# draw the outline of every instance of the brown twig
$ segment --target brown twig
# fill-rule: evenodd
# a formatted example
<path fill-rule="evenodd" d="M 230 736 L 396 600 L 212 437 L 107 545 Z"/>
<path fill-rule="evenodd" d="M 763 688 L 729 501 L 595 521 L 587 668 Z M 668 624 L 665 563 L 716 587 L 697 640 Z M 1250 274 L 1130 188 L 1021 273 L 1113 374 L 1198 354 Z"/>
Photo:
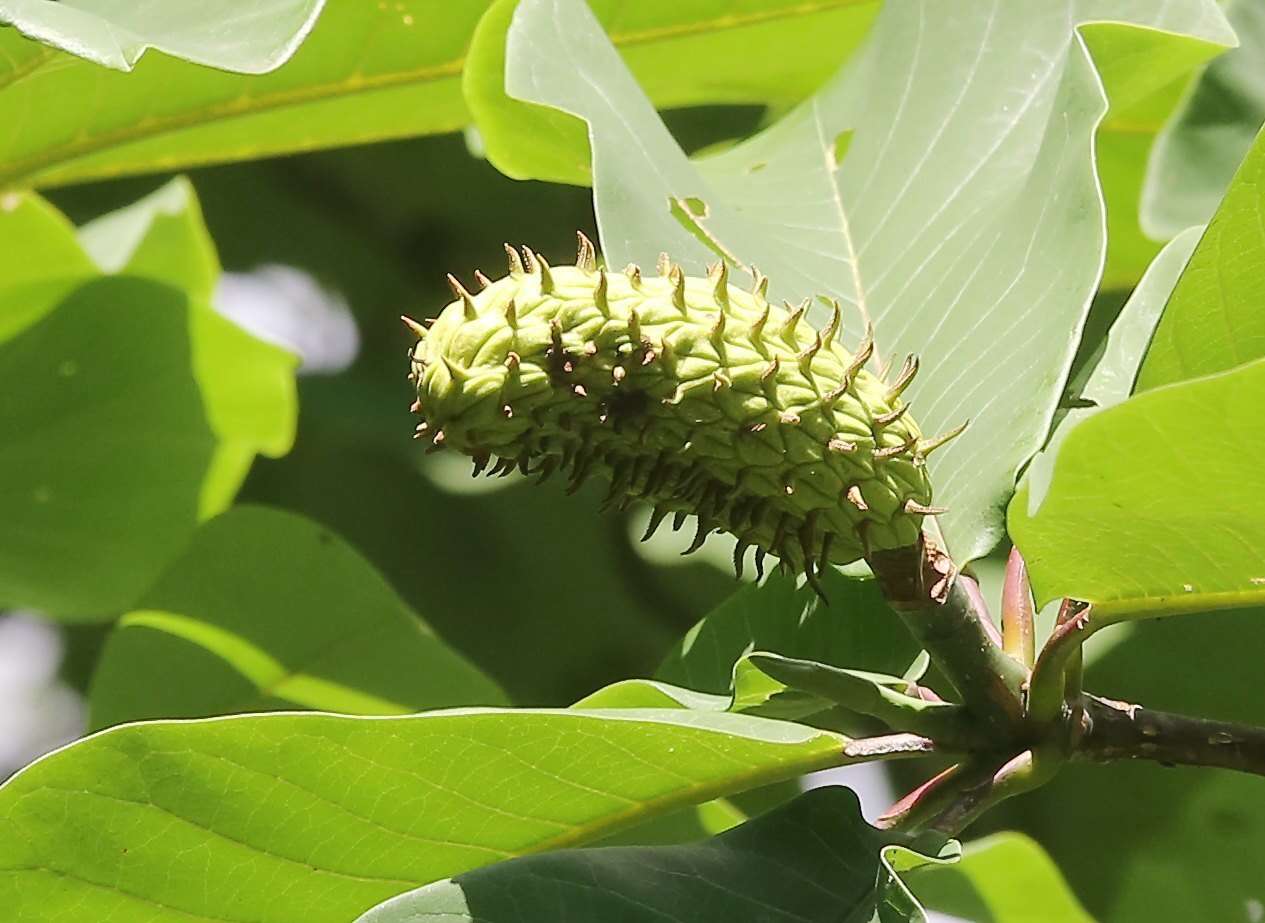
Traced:
<path fill-rule="evenodd" d="M 1265 776 L 1265 728 L 1168 713 L 1087 694 L 1082 697 L 1085 710 L 1085 730 L 1073 755 L 1077 759 L 1099 761 L 1130 759 L 1146 759 L 1166 764 L 1214 767 Z"/>

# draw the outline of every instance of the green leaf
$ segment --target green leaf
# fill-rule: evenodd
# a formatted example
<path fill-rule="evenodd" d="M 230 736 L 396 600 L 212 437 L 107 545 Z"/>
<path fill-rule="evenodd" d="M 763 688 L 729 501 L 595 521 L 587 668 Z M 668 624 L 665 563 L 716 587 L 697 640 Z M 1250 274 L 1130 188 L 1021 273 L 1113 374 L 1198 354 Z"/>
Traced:
<path fill-rule="evenodd" d="M 196 376 L 206 399 L 206 413 L 220 444 L 205 484 L 201 504 L 202 516 L 211 516 L 227 508 L 243 482 L 257 453 L 277 458 L 289 451 L 294 441 L 298 415 L 295 373 L 300 359 L 289 351 L 257 338 L 214 311 L 200 311 L 191 324 Z M 139 201 L 95 220 L 79 229 L 79 240 L 103 272 L 142 276 L 179 287 L 199 303 L 210 305 L 220 273 L 219 261 L 191 182 L 180 176 Z"/>
<path fill-rule="evenodd" d="M 1084 401 L 1091 402 L 1093 406 L 1071 408 L 1059 422 L 1047 446 L 1033 460 L 1024 474 L 1029 510 L 1035 509 L 1043 500 L 1056 467 L 1060 448 L 1070 432 L 1083 421 L 1129 397 L 1156 327 L 1167 303 L 1200 238 L 1202 228 L 1189 228 L 1168 244 L 1155 259 L 1118 315 L 1103 343 L 1102 350 L 1078 396 Z"/>
<path fill-rule="evenodd" d="M 1265 359 L 1235 370 L 1144 393 L 1081 422 L 1063 441 L 1049 488 L 1038 509 L 1030 509 L 1026 487 L 1020 490 L 1010 508 L 1010 532 L 1025 555 L 1039 606 L 1062 595 L 1094 602 L 1098 622 L 1265 603 L 1265 570 L 1259 550 L 1265 546 L 1265 519 L 1253 513 L 1265 492 L 1265 470 L 1260 447 L 1265 444 L 1265 416 L 1260 411 L 1265 392 Z M 1192 423 L 1207 421 L 1194 435 Z M 1210 553 L 1210 537 L 1215 537 L 1215 553 Z"/>
<path fill-rule="evenodd" d="M 737 265 L 756 263 L 771 279 L 771 296 L 793 300 L 817 294 L 834 295 L 851 307 L 846 327 L 856 334 L 866 316 L 876 323 L 882 359 L 920 353 L 924 369 L 910 392 L 921 426 L 931 434 L 973 420 L 968 432 L 930 462 L 939 498 L 952 511 L 939 519 L 950 548 L 961 562 L 986 552 L 1002 535 L 1003 510 L 1021 466 L 1044 443 L 1100 272 L 1104 249 L 1102 202 L 1093 167 L 1093 135 L 1107 107 L 1100 78 L 1074 25 L 1080 19 L 1122 19 L 1148 28 L 1145 57 L 1191 62 L 1234 39 L 1214 3 L 1204 0 L 1145 7 L 1125 2 L 1096 3 L 1092 16 L 1072 2 L 889 4 L 881 11 L 869 46 L 820 92 L 770 129 L 730 152 L 694 163 L 685 158 L 586 8 L 574 0 L 522 0 L 509 35 L 506 90 L 511 96 L 581 116 L 589 123 L 594 149 L 595 202 L 605 255 L 610 264 L 651 263 L 663 249 L 696 274 L 720 252 Z M 1134 26 L 1095 25 L 1099 41 Z M 1199 50 L 1177 54 L 1191 41 Z"/>
<path fill-rule="evenodd" d="M 1174 291 L 1146 357 L 1138 381 L 1139 390 L 1219 372 L 1265 356 L 1265 311 L 1260 310 L 1260 282 L 1265 270 L 1265 229 L 1260 188 L 1265 179 L 1265 137 L 1258 139 L 1243 162 Z"/>
<path fill-rule="evenodd" d="M 256 453 L 282 454 L 290 447 L 297 415 L 293 355 L 255 339 L 209 308 L 208 297 L 219 268 L 192 192 L 184 181 L 175 181 L 148 199 L 84 228 L 82 245 L 67 220 L 35 195 L 15 193 L 0 197 L 0 377 L 14 393 L 33 394 L 30 400 L 7 402 L 0 412 L 0 464 L 6 488 L 0 495 L 4 519 L 14 525 L 0 540 L 0 599 L 65 617 L 107 617 L 132 603 L 187 541 L 198 520 L 228 506 Z M 135 274 L 102 279 L 101 269 Z"/>
<path fill-rule="evenodd" d="M 922 910 L 893 870 L 886 854 L 901 849 L 903 868 L 935 861 L 895 845 L 901 838 L 869 827 L 861 817 L 859 802 L 850 789 L 834 787 L 812 790 L 788 805 L 704 843 L 678 846 L 593 848 L 525 858 L 485 868 L 396 897 L 358 919 L 357 923 L 420 923 L 442 919 L 462 923 L 531 923 L 556 918 L 560 908 L 576 923 L 634 923 L 669 920 L 711 921 L 754 920 L 835 923 L 839 921 L 924 921 Z"/>
<path fill-rule="evenodd" d="M 325 0 L 222 0 L 211 4 L 189 0 L 132 0 L 127 4 L 103 3 L 99 0 L 4 0 L 0 5 L 0 25 L 13 25 L 23 34 L 100 65 L 128 72 L 149 48 L 205 66 L 246 73 L 261 73 L 276 69 L 292 56 L 318 17 Z"/>
<path fill-rule="evenodd" d="M 399 0 L 390 4 L 339 2 L 328 5 L 306 41 L 284 68 L 260 77 L 223 73 L 159 54 L 147 54 L 129 75 L 113 72 L 23 38 L 16 31 L 0 29 L 0 186 L 49 185 L 456 130 L 469 121 L 459 84 L 467 44 L 486 3 L 479 0 L 455 4 L 444 0 Z"/>
<path fill-rule="evenodd" d="M 216 450 L 216 439 L 203 412 L 203 398 L 194 377 L 189 325 L 203 308 L 190 304 L 180 291 L 145 280 L 119 277 L 86 282 L 59 302 L 55 310 L 0 345 L 0 388 L 23 399 L 0 401 L 0 516 L 7 525 L 0 533 L 0 601 L 9 606 L 27 606 L 60 616 L 97 616 L 126 607 L 155 578 L 168 558 L 186 542 L 196 526 L 203 481 Z"/>
<path fill-rule="evenodd" d="M 1055 865 L 1038 843 L 1021 834 L 1008 832 L 995 835 L 968 844 L 964 847 L 961 860 L 953 865 L 929 865 L 906 876 L 906 882 L 920 901 L 929 908 L 978 923 L 1093 923 L 1093 919 L 1078 902 Z"/>
<path fill-rule="evenodd" d="M 0 839 L 0 904 L 14 923 L 79 919 L 86 905 L 100 918 L 170 921 L 251 919 L 257 923 L 342 923 L 397 893 L 505 858 L 585 843 L 623 826 L 672 809 L 843 762 L 844 737 L 803 727 L 749 717 L 681 711 L 635 710 L 613 712 L 470 710 L 405 717 L 357 718 L 313 714 L 275 715 L 124 725 L 83 740 L 36 762 L 0 787 L 0 827 L 13 834 Z"/>
<path fill-rule="evenodd" d="M 590 7 L 646 94 L 658 108 L 724 103 L 761 103 L 776 109 L 789 107 L 811 93 L 851 56 L 864 37 L 880 6 L 875 0 L 833 0 L 808 4 L 795 0 L 758 0 L 754 3 L 731 0 L 699 6 L 663 0 L 647 0 L 634 4 L 595 0 Z M 562 112 L 519 101 L 506 93 L 506 43 L 518 0 L 496 0 L 476 29 L 463 82 L 466 100 L 474 116 L 490 162 L 509 176 L 587 185 L 592 183 L 589 146 L 584 122 Z"/>
<path fill-rule="evenodd" d="M 451 705 L 501 705 L 505 698 L 495 684 L 437 639 L 362 557 L 331 532 L 296 515 L 259 507 L 239 506 L 201 526 L 190 545 L 116 627 L 107 642 L 92 682 L 90 726 L 96 728 L 136 720 L 206 716 L 297 707 L 355 714 L 400 714 Z"/>
<path fill-rule="evenodd" d="M 47 314 L 68 294 L 81 284 L 98 274 L 91 260 L 76 241 L 73 227 L 66 217 L 40 197 L 19 193 L 0 194 L 0 339 L 1 343 Z"/>
<path fill-rule="evenodd" d="M 1240 46 L 1207 67 L 1158 137 L 1149 159 L 1142 209 L 1142 224 L 1153 237 L 1164 238 L 1190 226 L 1206 224 L 1213 216 L 1244 155 L 1249 151 L 1265 116 L 1265 8 L 1251 0 L 1229 0 L 1224 4 L 1228 18 L 1238 37 Z"/>
<path fill-rule="evenodd" d="M 772 573 L 763 584 L 747 584 L 695 625 L 661 666 L 656 676 L 666 682 L 711 694 L 728 695 L 735 666 L 751 650 L 767 651 L 790 657 L 810 658 L 828 664 L 889 674 L 901 674 L 919 652 L 896 614 L 888 607 L 874 581 L 850 579 L 831 567 L 820 576 L 830 603 L 823 602 L 809 586 L 797 587 L 795 579 Z"/>

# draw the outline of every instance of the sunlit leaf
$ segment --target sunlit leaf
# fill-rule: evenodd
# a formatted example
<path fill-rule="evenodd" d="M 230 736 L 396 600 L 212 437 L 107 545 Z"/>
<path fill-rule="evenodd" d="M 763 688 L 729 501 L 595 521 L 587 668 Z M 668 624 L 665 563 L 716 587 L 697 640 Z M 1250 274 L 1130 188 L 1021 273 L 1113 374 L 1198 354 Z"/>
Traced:
<path fill-rule="evenodd" d="M 12 834 L 0 839 L 0 903 L 12 923 L 76 919 L 87 905 L 101 918 L 165 921 L 253 919 L 257 923 L 343 923 L 395 894 L 505 858 L 585 843 L 655 814 L 844 761 L 840 736 L 759 718 L 680 711 L 633 710 L 614 712 L 475 710 L 390 718 L 353 718 L 318 714 L 276 715 L 126 725 L 98 734 L 33 764 L 0 787 L 0 825 Z"/>

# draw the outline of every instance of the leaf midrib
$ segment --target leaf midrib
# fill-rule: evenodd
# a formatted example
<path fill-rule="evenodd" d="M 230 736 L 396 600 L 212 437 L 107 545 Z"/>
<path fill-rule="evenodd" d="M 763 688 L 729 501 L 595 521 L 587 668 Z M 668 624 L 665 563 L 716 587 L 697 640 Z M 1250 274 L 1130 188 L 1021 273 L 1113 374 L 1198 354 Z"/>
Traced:
<path fill-rule="evenodd" d="M 242 106 L 241 96 L 206 107 L 191 110 L 94 135 L 51 149 L 43 154 L 11 161 L 0 172 L 0 188 L 21 184 L 50 168 L 106 149 L 185 130 L 335 98 L 353 96 L 460 77 L 467 57 L 465 53 L 454 59 L 425 67 L 371 77 L 355 74 L 336 81 L 253 97 L 254 105 Z M 808 0 L 802 3 L 777 10 L 728 15 L 670 26 L 615 33 L 609 35 L 616 47 L 630 47 L 655 42 L 752 27 L 769 22 L 811 16 L 853 6 L 865 6 L 874 0 Z M 33 74 L 50 62 L 69 54 L 47 48 L 20 67 L 0 77 L 0 91 Z"/>

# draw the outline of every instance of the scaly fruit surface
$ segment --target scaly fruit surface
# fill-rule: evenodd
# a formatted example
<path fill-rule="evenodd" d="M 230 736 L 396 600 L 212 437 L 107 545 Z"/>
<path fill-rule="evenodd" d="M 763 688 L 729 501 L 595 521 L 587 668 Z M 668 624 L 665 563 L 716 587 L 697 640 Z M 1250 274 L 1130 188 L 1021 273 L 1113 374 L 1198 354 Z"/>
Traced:
<path fill-rule="evenodd" d="M 850 563 L 872 551 L 914 545 L 924 516 L 933 514 L 925 454 L 952 436 L 924 440 L 900 396 L 918 368 L 912 356 L 889 383 L 864 368 L 874 350 L 870 331 L 853 354 L 837 342 L 842 318 L 838 304 L 827 327 L 817 331 L 803 318 L 808 305 L 778 307 L 766 301 L 767 282 L 760 276 L 750 293 L 731 285 L 723 262 L 705 278 L 691 278 L 662 258 L 657 277 L 644 277 L 636 267 L 610 274 L 597 267 L 592 246 L 583 236 L 576 265 L 554 267 L 526 248 L 521 258 L 509 247 L 509 275 L 494 282 L 479 274 L 481 292 L 470 294 L 450 275 L 455 297 L 428 328 L 407 320 L 420 339 L 411 352 L 411 378 L 417 385 L 418 438 L 473 456 L 476 472 L 566 473 L 575 489 L 593 473 L 610 479 L 609 505 L 642 500 L 655 507 L 648 536 L 669 513 L 678 529 L 689 514 L 699 517 L 693 549 L 718 528 L 738 538 L 734 562 L 740 573 L 747 549 L 754 546 L 757 569 L 768 552 L 812 580 L 827 562 Z"/>

